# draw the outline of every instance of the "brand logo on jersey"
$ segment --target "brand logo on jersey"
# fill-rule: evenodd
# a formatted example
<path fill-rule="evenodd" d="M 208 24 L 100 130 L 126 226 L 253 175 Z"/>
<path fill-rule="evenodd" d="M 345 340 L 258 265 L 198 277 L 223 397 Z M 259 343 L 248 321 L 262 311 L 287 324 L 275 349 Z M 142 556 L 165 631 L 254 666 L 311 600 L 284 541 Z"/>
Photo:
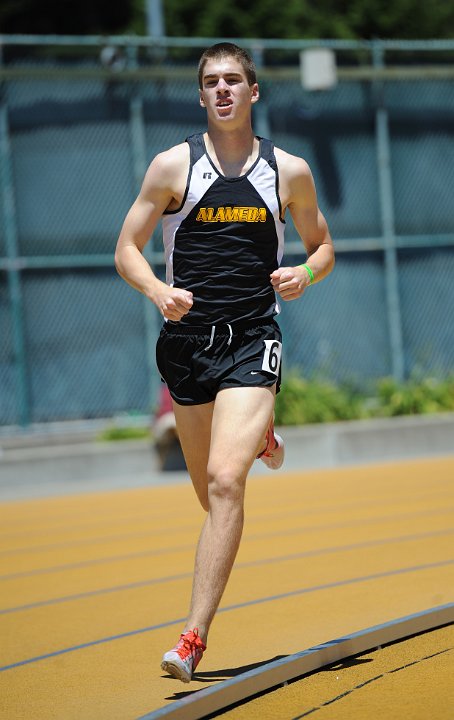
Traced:
<path fill-rule="evenodd" d="M 266 208 L 236 206 L 234 207 L 204 208 L 200 208 L 196 220 L 200 222 L 266 222 L 267 215 Z"/>
<path fill-rule="evenodd" d="M 203 179 L 211 179 L 212 173 L 210 172 L 204 172 L 203 175 Z"/>

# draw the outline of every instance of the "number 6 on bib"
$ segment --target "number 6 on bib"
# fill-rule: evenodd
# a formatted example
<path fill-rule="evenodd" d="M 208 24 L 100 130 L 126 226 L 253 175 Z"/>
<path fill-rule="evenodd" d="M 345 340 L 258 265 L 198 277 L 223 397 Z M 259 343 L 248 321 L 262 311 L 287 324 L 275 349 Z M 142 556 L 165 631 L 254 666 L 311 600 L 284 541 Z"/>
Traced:
<path fill-rule="evenodd" d="M 282 343 L 276 340 L 264 340 L 265 348 L 262 365 L 262 370 L 278 376 L 280 367 L 282 347 Z"/>

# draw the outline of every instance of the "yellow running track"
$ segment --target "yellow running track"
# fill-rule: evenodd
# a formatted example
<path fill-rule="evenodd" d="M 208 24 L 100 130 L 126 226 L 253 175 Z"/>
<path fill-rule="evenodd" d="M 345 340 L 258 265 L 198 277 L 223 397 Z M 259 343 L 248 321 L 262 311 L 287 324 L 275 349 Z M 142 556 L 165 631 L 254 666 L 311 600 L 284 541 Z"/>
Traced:
<path fill-rule="evenodd" d="M 454 457 L 333 470 L 253 476 L 248 480 L 245 529 L 241 549 L 209 638 L 209 646 L 195 680 L 188 686 L 167 678 L 160 670 L 161 654 L 176 642 L 189 602 L 194 549 L 203 517 L 189 483 L 0 504 L 0 718 L 7 720 L 92 720 L 134 720 L 191 692 L 234 676 L 259 664 L 360 630 L 454 601 Z"/>

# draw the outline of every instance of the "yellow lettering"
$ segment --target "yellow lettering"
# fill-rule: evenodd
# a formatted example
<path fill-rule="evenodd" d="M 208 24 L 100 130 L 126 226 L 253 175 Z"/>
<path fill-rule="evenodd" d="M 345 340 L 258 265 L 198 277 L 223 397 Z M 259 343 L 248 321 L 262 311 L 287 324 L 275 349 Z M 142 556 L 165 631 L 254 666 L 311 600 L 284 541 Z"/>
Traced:
<path fill-rule="evenodd" d="M 197 216 L 196 221 L 200 221 L 205 222 L 207 221 L 207 209 L 205 208 L 200 208 Z"/>
<path fill-rule="evenodd" d="M 238 214 L 238 209 L 237 207 L 231 208 L 233 207 L 226 207 L 225 210 L 225 221 L 228 222 L 238 222 L 239 219 Z"/>
<path fill-rule="evenodd" d="M 218 207 L 215 212 L 214 208 L 200 208 L 196 220 L 202 222 L 266 222 L 266 208 L 248 207 L 237 206 L 233 207 Z"/>

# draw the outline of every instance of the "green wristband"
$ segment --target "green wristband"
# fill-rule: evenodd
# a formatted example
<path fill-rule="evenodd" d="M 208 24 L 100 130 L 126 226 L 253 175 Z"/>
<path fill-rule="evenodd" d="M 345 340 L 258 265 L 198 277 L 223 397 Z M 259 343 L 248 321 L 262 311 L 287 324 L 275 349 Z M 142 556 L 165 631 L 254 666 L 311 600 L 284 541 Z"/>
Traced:
<path fill-rule="evenodd" d="M 310 280 L 309 284 L 312 284 L 314 281 L 314 274 L 312 270 L 309 266 L 308 264 L 303 264 L 299 266 L 305 268 L 310 278 Z"/>

